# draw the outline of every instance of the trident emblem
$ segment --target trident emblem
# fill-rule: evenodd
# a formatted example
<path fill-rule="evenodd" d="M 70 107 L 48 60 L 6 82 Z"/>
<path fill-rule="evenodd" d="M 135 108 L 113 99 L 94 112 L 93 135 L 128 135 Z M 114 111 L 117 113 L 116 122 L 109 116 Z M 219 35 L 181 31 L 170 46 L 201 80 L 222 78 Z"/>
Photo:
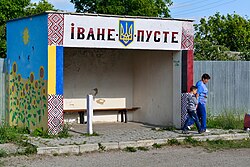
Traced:
<path fill-rule="evenodd" d="M 132 21 L 124 21 L 120 20 L 119 25 L 119 41 L 125 46 L 129 45 L 133 40 L 134 34 L 134 22 Z"/>

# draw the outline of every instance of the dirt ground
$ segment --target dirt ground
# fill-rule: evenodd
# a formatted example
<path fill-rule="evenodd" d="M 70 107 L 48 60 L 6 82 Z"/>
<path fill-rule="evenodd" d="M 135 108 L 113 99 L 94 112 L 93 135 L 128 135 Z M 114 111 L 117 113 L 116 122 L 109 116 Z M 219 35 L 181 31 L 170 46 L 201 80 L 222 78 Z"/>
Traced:
<path fill-rule="evenodd" d="M 33 155 L 28 157 L 26 156 L 21 156 L 4 158 L 0 159 L 0 166 L 13 167 L 79 167 L 145 167 L 183 167 L 187 166 L 198 167 L 212 167 L 210 166 L 219 167 L 248 167 L 250 164 L 250 149 L 238 149 L 222 150 L 218 151 L 210 152 L 199 147 L 186 148 L 182 147 L 174 146 L 176 147 L 167 147 L 159 149 L 152 149 L 148 151 L 127 152 L 123 151 L 98 152 L 94 153 L 87 153 L 80 155 L 47 156 Z"/>

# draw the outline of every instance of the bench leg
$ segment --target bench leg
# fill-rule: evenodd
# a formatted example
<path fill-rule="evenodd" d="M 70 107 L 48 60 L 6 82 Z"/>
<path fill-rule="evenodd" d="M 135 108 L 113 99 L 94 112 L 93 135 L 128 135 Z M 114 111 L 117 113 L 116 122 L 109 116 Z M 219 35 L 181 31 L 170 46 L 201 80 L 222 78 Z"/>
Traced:
<path fill-rule="evenodd" d="M 122 110 L 120 111 L 121 115 L 121 122 L 124 122 L 124 118 L 123 113 L 124 115 L 124 110 Z"/>
<path fill-rule="evenodd" d="M 80 124 L 84 124 L 84 112 L 79 112 L 80 122 Z"/>
<path fill-rule="evenodd" d="M 125 123 L 127 123 L 127 110 L 126 109 L 124 110 L 125 114 L 124 112 L 125 116 Z"/>
<path fill-rule="evenodd" d="M 121 115 L 121 122 L 123 122 L 127 123 L 127 110 L 125 109 L 120 111 Z M 125 121 L 124 119 L 125 116 Z"/>

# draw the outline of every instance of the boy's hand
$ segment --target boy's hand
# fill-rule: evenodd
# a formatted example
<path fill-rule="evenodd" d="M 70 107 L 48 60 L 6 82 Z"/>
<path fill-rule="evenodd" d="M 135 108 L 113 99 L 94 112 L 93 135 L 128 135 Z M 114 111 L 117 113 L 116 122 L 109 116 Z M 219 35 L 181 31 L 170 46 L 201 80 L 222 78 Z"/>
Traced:
<path fill-rule="evenodd" d="M 196 98 L 200 97 L 199 96 L 198 92 L 197 94 L 196 92 Z"/>

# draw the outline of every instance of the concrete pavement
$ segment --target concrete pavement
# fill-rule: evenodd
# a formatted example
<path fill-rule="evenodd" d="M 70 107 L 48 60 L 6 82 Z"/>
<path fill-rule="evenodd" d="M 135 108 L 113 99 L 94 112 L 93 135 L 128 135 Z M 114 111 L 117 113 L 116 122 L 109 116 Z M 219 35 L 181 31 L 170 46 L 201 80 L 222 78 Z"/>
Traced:
<path fill-rule="evenodd" d="M 57 154 L 66 154 L 70 153 L 75 154 L 87 152 L 108 150 L 123 149 L 127 147 L 151 147 L 155 143 L 160 144 L 167 143 L 168 140 L 172 139 L 176 139 L 179 141 L 183 141 L 187 136 L 191 136 L 197 140 L 203 141 L 207 140 L 215 140 L 219 139 L 228 140 L 238 140 L 242 139 L 249 138 L 249 134 L 241 130 L 230 130 L 210 129 L 210 133 L 199 134 L 195 131 L 191 131 L 189 135 L 183 135 L 180 130 L 175 130 L 171 131 L 165 130 L 159 127 L 151 126 L 138 123 L 102 123 L 100 124 L 94 124 L 94 131 L 100 136 L 86 136 L 86 125 L 82 125 L 78 124 L 71 125 L 71 132 L 72 137 L 69 138 L 57 139 L 30 138 L 30 142 L 38 147 L 37 152 L 39 154 L 44 154 L 48 155 Z"/>

